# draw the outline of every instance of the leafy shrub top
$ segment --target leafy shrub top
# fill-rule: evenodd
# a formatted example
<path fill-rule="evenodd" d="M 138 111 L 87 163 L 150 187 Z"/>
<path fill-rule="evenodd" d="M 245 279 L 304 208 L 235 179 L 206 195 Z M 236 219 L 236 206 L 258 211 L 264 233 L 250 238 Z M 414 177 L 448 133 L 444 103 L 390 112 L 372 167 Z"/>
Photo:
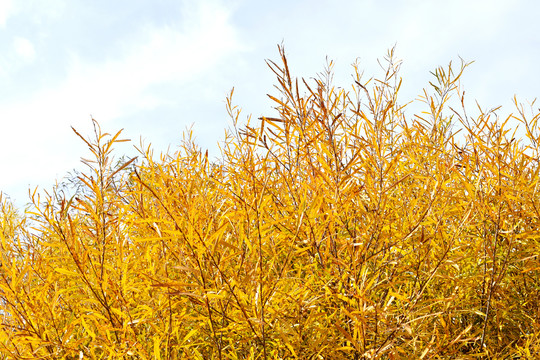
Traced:
<path fill-rule="evenodd" d="M 332 85 L 332 62 L 321 76 L 310 83 L 291 77 L 284 50 L 280 48 L 281 66 L 269 60 L 269 67 L 276 74 L 278 94 L 272 97 L 277 115 L 240 125 L 240 111 L 228 97 L 227 108 L 234 125 L 221 145 L 221 157 L 212 162 L 187 134 L 179 152 L 154 158 L 150 148 L 140 148 L 141 160 L 113 161 L 113 147 L 121 135 L 103 133 L 96 121 L 94 139 L 84 139 L 93 157 L 82 160 L 88 169 L 76 178 L 81 190 L 69 198 L 57 189 L 42 196 L 33 193 L 34 210 L 19 215 L 7 201 L 1 201 L 0 359 L 110 358 L 201 359 L 289 358 L 316 359 L 387 359 L 532 356 L 540 351 L 539 177 L 538 112 L 528 117 L 516 100 L 518 114 L 500 120 L 496 110 L 468 116 L 459 80 L 466 63 L 456 73 L 451 66 L 435 70 L 432 91 L 423 90 L 424 112 L 408 119 L 397 99 L 401 83 L 392 49 L 382 77 L 364 82 L 356 65 L 350 91 Z M 510 120 L 523 123 L 526 139 L 516 139 Z M 451 95 L 462 108 L 449 107 Z"/>

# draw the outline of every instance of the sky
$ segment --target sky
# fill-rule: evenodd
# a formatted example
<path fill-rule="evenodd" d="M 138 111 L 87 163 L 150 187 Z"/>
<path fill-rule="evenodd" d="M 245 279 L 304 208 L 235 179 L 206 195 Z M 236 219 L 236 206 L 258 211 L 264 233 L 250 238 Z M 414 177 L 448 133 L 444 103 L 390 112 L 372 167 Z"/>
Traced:
<path fill-rule="evenodd" d="M 225 99 L 234 86 L 234 103 L 241 107 L 243 116 L 275 116 L 268 94 L 276 94 L 274 77 L 264 60 L 279 60 L 277 45 L 284 44 L 291 71 L 295 76 L 311 78 L 324 69 L 327 57 L 335 62 L 335 81 L 337 86 L 348 87 L 352 84 L 352 64 L 358 58 L 367 78 L 382 74 L 377 62 L 395 45 L 396 56 L 403 61 L 401 98 L 404 103 L 417 98 L 432 79 L 431 71 L 450 62 L 474 61 L 463 76 L 462 85 L 473 107 L 477 100 L 483 109 L 502 106 L 502 115 L 513 112 L 512 100 L 515 94 L 524 104 L 540 95 L 540 24 L 537 20 L 540 3 L 534 0 L 456 0 L 450 1 L 428 0 L 276 0 L 270 1 L 248 0 L 0 0 L 0 190 L 20 207 L 28 203 L 28 189 L 47 190 L 75 169 L 84 170 L 79 158 L 90 155 L 86 145 L 72 132 L 71 125 L 87 137 L 92 135 L 92 118 L 97 120 L 104 131 L 113 132 L 123 129 L 123 137 L 133 141 L 117 146 L 117 156 L 137 154 L 134 148 L 142 142 L 152 145 L 155 153 L 175 150 L 186 130 L 191 128 L 198 144 L 218 156 L 217 146 L 232 123 L 226 112 Z"/>

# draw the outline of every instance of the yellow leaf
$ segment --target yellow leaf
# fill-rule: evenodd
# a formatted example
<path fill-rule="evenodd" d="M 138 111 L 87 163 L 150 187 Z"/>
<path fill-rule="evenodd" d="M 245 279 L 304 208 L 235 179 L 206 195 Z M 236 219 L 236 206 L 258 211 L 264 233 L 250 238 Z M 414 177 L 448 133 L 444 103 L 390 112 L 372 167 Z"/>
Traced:
<path fill-rule="evenodd" d="M 160 339 L 158 335 L 154 336 L 154 347 L 153 345 L 154 351 L 154 359 L 159 360 L 161 360 L 160 347 Z"/>
<path fill-rule="evenodd" d="M 198 332 L 197 331 L 196 329 L 192 329 L 184 338 L 182 342 L 182 345 L 187 341 L 194 335 Z"/>
<path fill-rule="evenodd" d="M 55 271 L 61 274 L 72 276 L 77 276 L 80 275 L 75 272 L 61 268 L 55 268 Z"/>
<path fill-rule="evenodd" d="M 81 323 L 83 326 L 83 327 L 85 330 L 92 338 L 93 340 L 96 336 L 95 333 L 94 333 L 89 325 L 85 322 L 84 317 L 81 317 Z"/>

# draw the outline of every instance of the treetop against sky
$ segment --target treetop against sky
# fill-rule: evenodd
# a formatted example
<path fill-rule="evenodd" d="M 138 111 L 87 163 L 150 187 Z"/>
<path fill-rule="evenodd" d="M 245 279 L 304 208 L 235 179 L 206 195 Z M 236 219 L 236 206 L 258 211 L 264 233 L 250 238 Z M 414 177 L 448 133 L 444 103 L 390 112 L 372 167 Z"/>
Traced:
<path fill-rule="evenodd" d="M 523 101 L 532 100 L 540 93 L 538 59 L 538 3 L 533 1 L 415 1 L 411 2 L 347 1 L 275 1 L 271 2 L 240 0 L 164 1 L 95 1 L 90 4 L 79 0 L 28 1 L 0 0 L 0 83 L 0 117 L 2 124 L 0 135 L 1 190 L 10 195 L 21 205 L 27 202 L 27 190 L 36 186 L 50 187 L 57 180 L 77 166 L 84 147 L 71 133 L 70 125 L 85 133 L 91 132 L 91 116 L 109 129 L 125 129 L 126 136 L 138 144 L 140 136 L 160 151 L 177 146 L 183 130 L 192 125 L 198 142 L 215 155 L 224 130 L 230 125 L 225 110 L 225 97 L 234 86 L 236 103 L 256 118 L 271 112 L 271 103 L 265 94 L 272 93 L 273 75 L 266 67 L 264 59 L 276 59 L 276 44 L 283 41 L 287 47 L 291 67 L 298 76 L 311 77 L 323 68 L 327 56 L 336 62 L 336 84 L 350 87 L 352 69 L 349 65 L 358 58 L 367 78 L 381 73 L 377 61 L 396 43 L 396 54 L 404 60 L 401 72 L 404 80 L 400 98 L 405 103 L 422 95 L 422 89 L 431 79 L 430 71 L 459 57 L 475 62 L 464 75 L 463 82 L 472 104 L 476 98 L 484 109 L 503 105 L 505 112 L 512 112 L 512 97 L 517 93 Z M 132 145 L 125 145 L 119 152 L 133 153 Z"/>

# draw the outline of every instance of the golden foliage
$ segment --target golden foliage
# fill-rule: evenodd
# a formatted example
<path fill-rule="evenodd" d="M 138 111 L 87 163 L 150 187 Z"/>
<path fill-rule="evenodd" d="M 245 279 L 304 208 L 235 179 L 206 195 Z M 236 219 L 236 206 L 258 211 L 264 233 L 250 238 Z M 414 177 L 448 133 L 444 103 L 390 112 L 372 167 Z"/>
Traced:
<path fill-rule="evenodd" d="M 540 285 L 539 142 L 538 112 L 528 118 L 516 100 L 517 114 L 500 121 L 495 109 L 470 118 L 466 113 L 459 80 L 466 63 L 456 73 L 451 66 L 434 71 L 433 93 L 425 90 L 420 100 L 427 110 L 411 119 L 405 116 L 406 107 L 398 103 L 399 64 L 390 50 L 383 78 L 364 82 L 356 65 L 354 83 L 350 91 L 332 86 L 332 64 L 312 83 L 291 77 L 284 52 L 280 47 L 281 65 L 268 61 L 277 78 L 279 94 L 272 96 L 277 114 L 240 126 L 240 112 L 228 97 L 227 107 L 234 124 L 221 146 L 221 159 L 212 162 L 188 135 L 178 152 L 155 159 L 150 148 L 140 148 L 140 164 L 133 159 L 115 164 L 112 151 L 121 134 L 103 134 L 96 121 L 94 139 L 88 140 L 78 134 L 91 151 L 91 159 L 82 159 L 88 170 L 77 177 L 80 189 L 72 198 L 59 191 L 32 196 L 34 211 L 19 215 L 7 201 L 1 201 L 0 350 L 1 359 L 337 359 L 532 358 L 540 352 Z M 519 140 L 508 123 L 518 121 L 524 125 L 526 138 Z M 463 108 L 458 111 L 448 105 L 452 97 Z"/>

